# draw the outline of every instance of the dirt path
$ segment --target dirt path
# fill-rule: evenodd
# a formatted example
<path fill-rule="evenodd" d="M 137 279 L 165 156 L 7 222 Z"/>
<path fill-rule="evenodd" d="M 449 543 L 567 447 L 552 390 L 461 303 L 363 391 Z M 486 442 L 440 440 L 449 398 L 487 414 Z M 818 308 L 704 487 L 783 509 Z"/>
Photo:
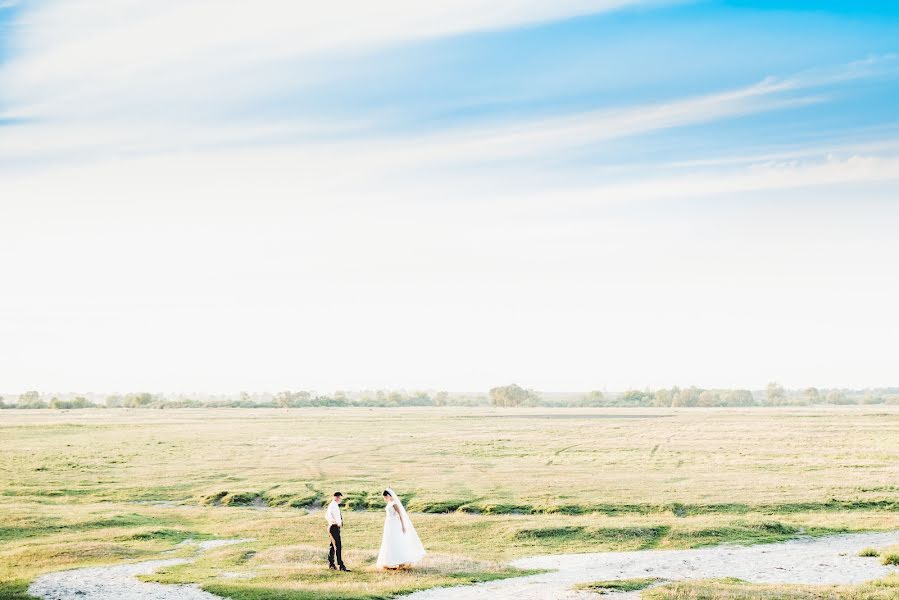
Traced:
<path fill-rule="evenodd" d="M 135 576 L 150 574 L 163 567 L 193 562 L 197 558 L 172 558 L 111 566 L 77 569 L 47 574 L 37 578 L 28 589 L 29 594 L 45 600 L 221 600 L 218 596 L 212 595 L 192 585 L 169 585 L 142 582 Z M 196 544 L 199 552 L 213 548 L 240 543 L 249 540 L 210 540 Z"/>
<path fill-rule="evenodd" d="M 754 582 L 840 584 L 858 583 L 882 577 L 898 569 L 881 565 L 876 558 L 860 558 L 857 553 L 866 546 L 880 547 L 899 543 L 899 531 L 887 533 L 842 535 L 747 547 L 721 546 L 690 550 L 666 551 L 649 550 L 645 551 L 541 556 L 512 562 L 517 567 L 555 570 L 548 573 L 469 586 L 428 590 L 405 596 L 409 600 L 568 600 L 596 598 L 593 594 L 572 591 L 572 585 L 591 581 L 651 577 L 674 580 L 734 577 Z M 221 600 L 215 596 L 191 585 L 168 585 L 141 582 L 135 576 L 151 573 L 162 567 L 190 562 L 196 558 L 173 558 L 106 567 L 96 567 L 51 573 L 37 578 L 27 591 L 44 600 Z M 197 544 L 200 551 L 219 546 L 240 543 L 247 540 L 214 540 Z M 608 599 L 639 598 L 639 593 L 604 595 Z"/>
<path fill-rule="evenodd" d="M 858 557 L 859 550 L 869 546 L 877 547 L 899 543 L 899 531 L 886 533 L 841 535 L 746 547 L 726 545 L 692 550 L 665 551 L 651 550 L 646 551 L 542 556 L 514 561 L 513 565 L 523 568 L 554 569 L 551 573 L 462 587 L 427 590 L 407 596 L 407 600 L 492 600 L 503 598 L 518 600 L 574 600 L 597 598 L 596 594 L 571 591 L 573 585 L 592 581 L 652 577 L 668 580 L 678 580 L 735 577 L 753 582 L 841 584 L 859 583 L 882 577 L 898 569 L 881 565 L 879 559 Z M 602 595 L 606 599 L 639 598 L 639 593 Z"/>

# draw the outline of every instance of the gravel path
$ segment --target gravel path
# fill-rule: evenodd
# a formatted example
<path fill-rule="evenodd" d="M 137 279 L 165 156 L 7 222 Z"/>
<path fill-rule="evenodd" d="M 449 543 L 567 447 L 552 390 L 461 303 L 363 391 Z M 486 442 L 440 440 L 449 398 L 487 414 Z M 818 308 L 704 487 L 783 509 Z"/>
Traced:
<path fill-rule="evenodd" d="M 193 585 L 170 585 L 142 582 L 135 576 L 150 574 L 163 567 L 193 562 L 197 558 L 173 558 L 118 565 L 114 566 L 77 569 L 52 573 L 38 577 L 27 590 L 30 595 L 46 600 L 221 600 L 219 597 L 204 591 Z M 250 541 L 237 539 L 238 540 L 212 540 L 196 543 L 199 552 L 218 547 Z"/>
<path fill-rule="evenodd" d="M 858 558 L 859 551 L 867 546 L 880 547 L 899 543 L 899 531 L 886 533 L 852 534 L 745 547 L 727 545 L 692 550 L 624 552 L 543 556 L 513 561 L 513 565 L 523 568 L 552 569 L 549 573 L 468 586 L 427 590 L 406 596 L 406 600 L 579 600 L 597 597 L 593 594 L 573 591 L 572 585 L 593 581 L 653 577 L 669 580 L 677 580 L 734 577 L 754 582 L 787 583 L 852 584 L 882 577 L 898 569 L 881 565 L 877 558 Z M 79 569 L 48 574 L 37 578 L 27 592 L 43 600 L 221 600 L 216 596 L 190 585 L 168 585 L 141 582 L 134 576 L 151 573 L 161 567 L 192 562 L 192 558 L 173 558 L 114 566 Z M 243 542 L 249 540 L 213 540 L 198 544 L 199 550 Z M 604 595 L 607 600 L 621 600 L 640 597 L 638 593 Z"/>
<path fill-rule="evenodd" d="M 744 547 L 727 545 L 690 550 L 661 551 L 657 550 L 626 552 L 542 556 L 514 561 L 513 565 L 521 568 L 554 569 L 554 572 L 463 587 L 434 589 L 410 594 L 405 600 L 482 600 L 504 598 L 519 600 L 578 600 L 598 597 L 592 593 L 576 592 L 571 589 L 575 584 L 595 581 L 651 577 L 672 580 L 736 577 L 747 581 L 763 583 L 852 584 L 882 577 L 898 569 L 881 565 L 879 559 L 858 557 L 860 550 L 869 546 L 878 547 L 899 543 L 899 531 L 887 533 L 856 534 L 803 539 L 780 543 Z M 604 599 L 640 598 L 637 592 L 602 595 Z"/>

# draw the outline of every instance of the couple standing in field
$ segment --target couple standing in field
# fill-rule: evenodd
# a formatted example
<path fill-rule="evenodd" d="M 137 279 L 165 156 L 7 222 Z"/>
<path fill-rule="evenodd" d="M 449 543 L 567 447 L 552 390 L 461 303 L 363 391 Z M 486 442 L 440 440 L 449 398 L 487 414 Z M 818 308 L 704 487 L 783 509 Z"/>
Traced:
<path fill-rule="evenodd" d="M 390 487 L 383 491 L 386 513 L 381 546 L 375 566 L 381 569 L 395 569 L 406 568 L 420 561 L 426 552 L 408 515 L 401 502 Z M 326 511 L 330 544 L 328 558 L 330 569 L 348 572 L 342 557 L 341 531 L 343 522 L 340 506 L 343 499 L 342 493 L 338 491 L 333 494 L 333 498 Z"/>

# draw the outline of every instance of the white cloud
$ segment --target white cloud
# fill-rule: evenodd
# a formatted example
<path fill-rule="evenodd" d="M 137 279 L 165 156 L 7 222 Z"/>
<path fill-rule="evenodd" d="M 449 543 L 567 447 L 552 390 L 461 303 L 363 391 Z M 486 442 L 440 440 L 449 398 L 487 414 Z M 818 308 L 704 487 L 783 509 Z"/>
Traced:
<path fill-rule="evenodd" d="M 45 0 L 28 5 L 18 20 L 14 59 L 0 73 L 0 87 L 21 116 L 53 116 L 103 110 L 138 99 L 141 94 L 194 93 L 199 87 L 212 98 L 240 91 L 243 85 L 265 85 L 254 78 L 251 66 L 265 61 L 300 58 L 327 51 L 345 51 L 488 29 L 495 29 L 618 9 L 627 5 L 645 4 L 647 0 L 562 0 L 549 3 L 536 0 L 510 0 L 502 2 L 479 0 L 387 0 L 379 2 L 336 0 L 325 2 L 282 0 L 261 0 L 254 2 L 211 0 Z M 294 68 L 291 79 L 303 79 L 307 64 Z"/>

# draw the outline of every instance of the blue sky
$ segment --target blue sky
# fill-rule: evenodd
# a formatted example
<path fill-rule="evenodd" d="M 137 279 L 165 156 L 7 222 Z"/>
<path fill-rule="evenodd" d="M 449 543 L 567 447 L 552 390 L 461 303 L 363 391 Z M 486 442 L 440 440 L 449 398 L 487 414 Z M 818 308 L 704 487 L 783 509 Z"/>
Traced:
<path fill-rule="evenodd" d="M 885 342 L 899 332 L 895 316 L 899 166 L 899 6 L 885 2 L 661 2 L 613 0 L 417 2 L 310 4 L 263 0 L 250 9 L 241 2 L 114 0 L 0 1 L 0 250 L 5 255 L 0 335 L 13 341 L 0 354 L 12 368 L 0 388 L 235 389 L 406 387 L 478 389 L 509 381 L 544 389 L 618 388 L 669 385 L 762 386 L 772 378 L 788 385 L 896 385 Z"/>

